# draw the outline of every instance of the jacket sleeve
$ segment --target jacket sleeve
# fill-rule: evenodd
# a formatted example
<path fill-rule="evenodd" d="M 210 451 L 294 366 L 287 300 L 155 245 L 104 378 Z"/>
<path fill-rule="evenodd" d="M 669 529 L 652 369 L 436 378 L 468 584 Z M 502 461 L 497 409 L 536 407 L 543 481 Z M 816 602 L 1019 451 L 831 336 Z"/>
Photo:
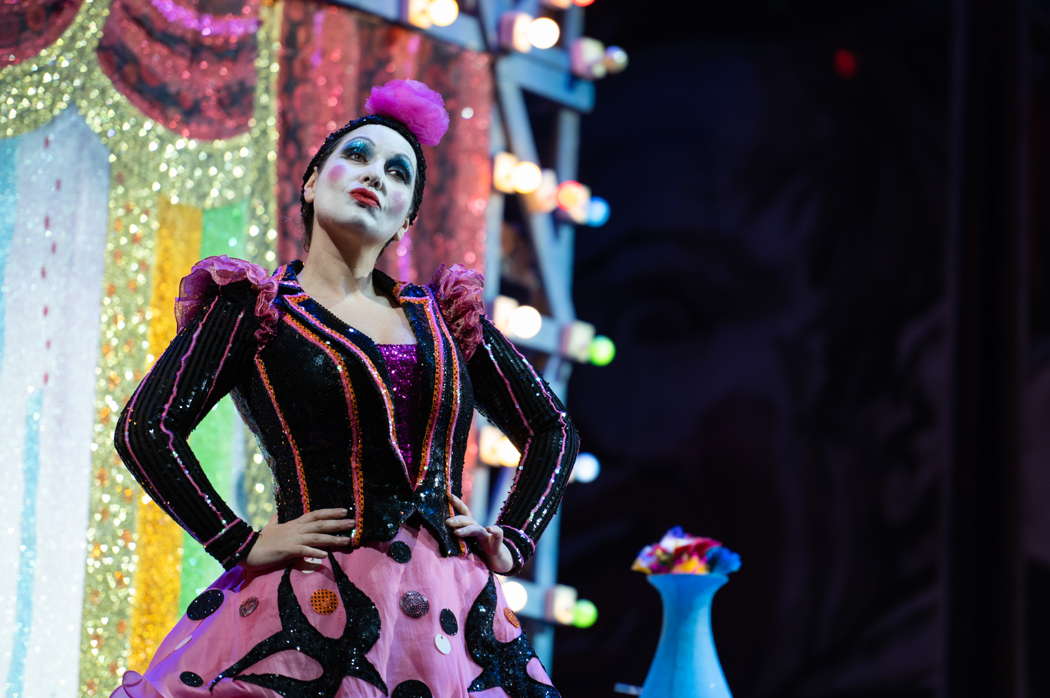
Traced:
<path fill-rule="evenodd" d="M 191 312 L 177 311 L 180 330 L 138 386 L 119 416 L 113 442 L 125 465 L 151 498 L 228 570 L 245 558 L 259 534 L 237 515 L 217 493 L 187 443 L 188 436 L 220 398 L 235 386 L 252 360 L 262 333 L 254 308 L 259 299 L 258 289 L 249 280 L 228 278 L 192 299 Z"/>
<path fill-rule="evenodd" d="M 508 437 L 521 454 L 512 485 L 495 523 L 501 527 L 516 563 L 510 574 L 518 574 L 535 551 L 537 542 L 559 506 L 580 446 L 579 435 L 563 404 L 545 380 L 499 330 L 484 316 L 480 318 L 483 338 L 467 364 L 478 410 Z"/>
<path fill-rule="evenodd" d="M 580 446 L 579 436 L 562 403 L 547 383 L 515 347 L 484 314 L 484 275 L 458 264 L 439 266 L 429 283 L 448 326 L 467 361 L 467 368 L 473 388 L 476 409 L 508 437 L 521 454 L 512 485 L 495 523 L 502 528 L 507 546 L 516 561 L 509 574 L 518 574 L 536 550 L 536 543 L 559 506 Z"/>

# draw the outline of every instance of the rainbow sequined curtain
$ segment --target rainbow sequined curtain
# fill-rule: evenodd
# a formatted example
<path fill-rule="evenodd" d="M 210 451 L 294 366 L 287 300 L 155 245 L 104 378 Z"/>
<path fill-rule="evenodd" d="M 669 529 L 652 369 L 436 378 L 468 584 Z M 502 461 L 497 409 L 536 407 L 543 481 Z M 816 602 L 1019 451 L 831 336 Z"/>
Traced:
<path fill-rule="evenodd" d="M 490 59 L 343 8 L 310 3 L 268 4 L 250 0 L 19 0 L 0 5 L 0 390 L 0 428 L 8 502 L 0 532 L 0 678 L 4 695 L 109 695 L 127 668 L 143 670 L 157 644 L 195 594 L 217 576 L 221 568 L 147 498 L 115 455 L 112 442 L 117 413 L 174 333 L 173 300 L 179 278 L 201 256 L 226 253 L 271 267 L 301 253 L 297 197 L 303 168 L 326 133 L 354 115 L 371 84 L 395 77 L 422 78 L 446 95 L 453 123 L 443 144 L 429 153 L 431 172 L 419 222 L 399 247 L 388 250 L 381 263 L 395 277 L 420 281 L 441 261 L 480 267 L 483 257 L 491 84 Z M 227 398 L 201 424 L 189 440 L 210 478 L 238 513 L 260 527 L 272 512 L 269 472 Z"/>

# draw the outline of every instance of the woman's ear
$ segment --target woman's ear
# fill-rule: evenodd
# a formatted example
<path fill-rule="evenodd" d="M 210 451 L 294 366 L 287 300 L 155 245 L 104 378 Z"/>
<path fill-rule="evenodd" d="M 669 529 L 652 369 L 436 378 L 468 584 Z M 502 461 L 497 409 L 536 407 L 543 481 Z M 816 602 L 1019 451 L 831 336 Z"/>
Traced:
<path fill-rule="evenodd" d="M 317 169 L 315 168 L 311 173 L 311 174 L 304 185 L 303 192 L 303 199 L 308 203 L 312 203 L 315 196 L 315 189 L 317 177 Z"/>
<path fill-rule="evenodd" d="M 410 226 L 410 222 L 408 217 L 406 217 L 398 231 L 395 234 L 395 239 L 400 240 L 407 232 Z"/>

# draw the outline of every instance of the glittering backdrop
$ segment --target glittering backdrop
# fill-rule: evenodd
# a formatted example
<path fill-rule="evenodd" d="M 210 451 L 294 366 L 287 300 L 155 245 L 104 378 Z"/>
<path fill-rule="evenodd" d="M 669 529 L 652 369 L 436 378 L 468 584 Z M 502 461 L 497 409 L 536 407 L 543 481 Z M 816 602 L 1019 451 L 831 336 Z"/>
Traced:
<path fill-rule="evenodd" d="M 0 656 L 10 657 L 0 668 L 5 674 L 5 695 L 30 695 L 44 688 L 75 696 L 85 549 L 84 533 L 91 479 L 95 381 L 109 177 L 106 151 L 75 109 L 68 109 L 46 126 L 34 132 L 0 142 L 0 191 L 4 192 L 0 230 L 2 249 L 3 313 L 0 317 L 0 392 L 9 398 L 0 403 L 0 431 L 3 435 L 5 483 L 10 505 L 0 530 L 0 615 Z"/>
<path fill-rule="evenodd" d="M 15 3 L 4 3 L 3 20 L 0 24 L 0 67 L 17 63 L 40 52 L 43 48 L 53 43 L 69 26 L 84 0 L 30 0 L 25 2 Z"/>
<path fill-rule="evenodd" d="M 0 414 L 7 451 L 19 454 L 4 466 L 20 507 L 7 513 L 0 592 L 7 621 L 0 632 L 4 695 L 33 695 L 37 688 L 62 696 L 108 695 L 127 667 L 142 668 L 191 595 L 218 575 L 218 566 L 144 495 L 114 454 L 112 437 L 118 411 L 173 333 L 172 298 L 178 278 L 202 255 L 228 252 L 274 267 L 276 126 L 274 87 L 279 7 L 226 4 L 220 15 L 165 0 L 86 1 L 64 16 L 54 2 L 46 10 L 67 24 L 62 31 L 0 34 L 5 66 L 0 72 L 0 275 L 0 380 L 11 399 Z M 258 526 L 270 516 L 269 479 L 261 458 L 224 400 L 190 438 L 205 468 L 233 506 Z M 39 20 L 34 3 L 14 3 Z"/>
<path fill-rule="evenodd" d="M 424 280 L 441 261 L 479 267 L 483 259 L 485 203 L 489 192 L 488 137 L 492 94 L 490 57 L 453 47 L 347 9 L 313 3 L 264 3 L 254 0 L 21 0 L 4 4 L 0 43 L 0 387 L 9 398 L 0 408 L 5 450 L 4 475 L 13 503 L 0 527 L 0 656 L 4 695 L 109 695 L 126 668 L 144 669 L 157 644 L 195 595 L 221 572 L 216 562 L 155 506 L 126 471 L 111 446 L 116 417 L 140 379 L 174 334 L 173 299 L 178 279 L 202 256 L 226 253 L 271 267 L 302 253 L 297 197 L 303 168 L 326 133 L 356 115 L 370 85 L 398 77 L 423 79 L 445 95 L 453 121 L 442 145 L 428 152 L 429 181 L 419 221 L 398 247 L 389 249 L 379 264 L 398 279 Z M 261 455 L 227 398 L 198 426 L 189 441 L 216 488 L 238 512 L 260 527 L 272 513 L 271 479 Z"/>

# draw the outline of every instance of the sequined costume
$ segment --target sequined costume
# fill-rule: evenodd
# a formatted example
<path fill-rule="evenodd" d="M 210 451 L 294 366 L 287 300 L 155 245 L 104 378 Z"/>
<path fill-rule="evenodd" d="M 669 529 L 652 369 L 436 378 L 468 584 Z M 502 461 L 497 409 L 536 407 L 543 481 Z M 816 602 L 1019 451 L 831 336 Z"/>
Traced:
<path fill-rule="evenodd" d="M 475 407 L 505 432 L 522 454 L 511 490 L 497 518 L 519 573 L 559 503 L 579 447 L 579 436 L 551 387 L 483 314 L 481 275 L 457 265 L 441 267 L 427 286 L 396 281 L 378 269 L 373 274 L 376 291 L 394 299 L 407 314 L 416 345 L 378 345 L 306 295 L 298 281 L 299 259 L 281 266 L 271 275 L 254 264 L 223 256 L 201 260 L 183 281 L 176 309 L 180 330 L 131 397 L 119 418 L 113 441 L 119 454 L 149 495 L 219 561 L 227 571 L 202 593 L 163 641 L 144 675 L 130 670 L 113 696 L 273 696 L 524 697 L 558 695 L 503 597 L 500 585 L 470 546 L 451 533 L 444 520 L 453 514 L 448 493 L 461 494 L 463 460 L 472 413 Z M 274 475 L 278 521 L 288 521 L 317 508 L 346 507 L 358 521 L 346 549 L 330 549 L 321 569 L 313 573 L 290 568 L 253 573 L 240 564 L 259 535 L 217 495 L 187 444 L 188 435 L 220 397 L 228 393 L 255 436 Z"/>

